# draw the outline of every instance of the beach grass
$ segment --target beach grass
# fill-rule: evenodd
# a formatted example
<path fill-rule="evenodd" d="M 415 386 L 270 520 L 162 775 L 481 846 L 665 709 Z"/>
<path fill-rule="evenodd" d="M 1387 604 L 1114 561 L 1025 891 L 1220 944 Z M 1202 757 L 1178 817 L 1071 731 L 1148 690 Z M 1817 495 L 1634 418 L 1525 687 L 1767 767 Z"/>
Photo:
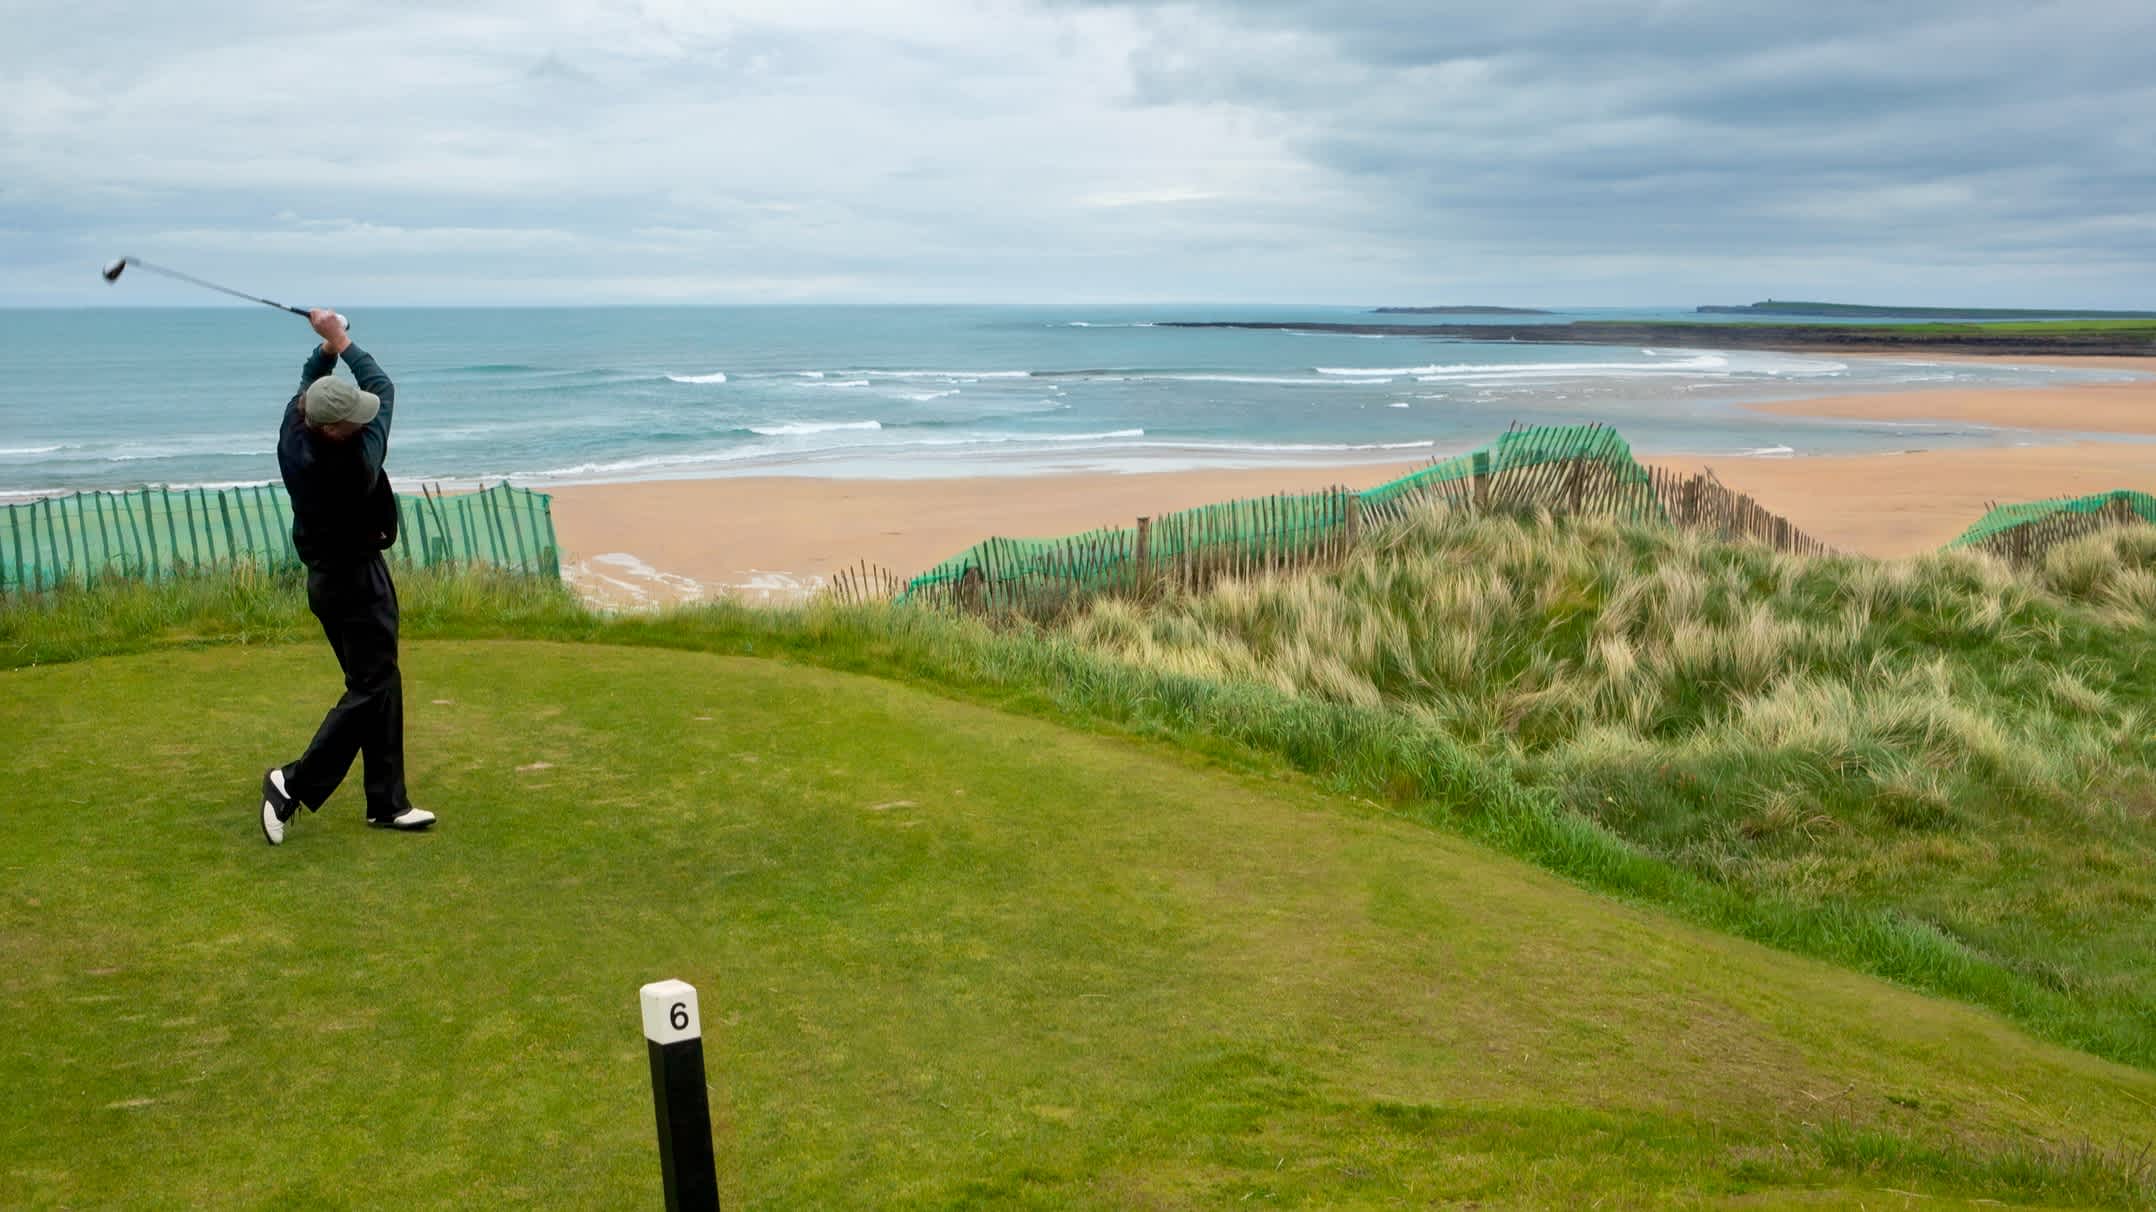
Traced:
<path fill-rule="evenodd" d="M 1336 570 L 1239 582 L 1148 607 L 1108 602 L 1067 626 L 1075 641 L 1126 662 L 1184 676 L 1268 686 L 1297 698 L 1390 715 L 1502 764 L 1524 788 L 1548 790 L 1567 811 L 1721 890 L 1832 919 L 1852 910 L 1948 965 L 1952 955 L 2013 974 L 1984 998 L 2102 1053 L 2156 1066 L 2156 850 L 2156 528 L 2123 528 L 2063 545 L 2027 572 L 1969 551 L 1892 562 L 1798 557 L 1610 523 L 1463 517 L 1430 510 Z"/>
<path fill-rule="evenodd" d="M 594 620 L 542 589 L 503 619 L 500 584 L 434 591 L 407 580 L 408 635 L 553 629 L 615 644 L 412 638 L 405 659 L 415 792 L 443 821 L 427 836 L 366 831 L 350 792 L 296 823 L 284 848 L 262 845 L 252 809 L 258 768 L 302 744 L 337 677 L 287 584 L 247 585 L 259 608 L 216 627 L 219 585 L 166 586 L 108 609 L 76 602 L 127 655 L 48 661 L 63 646 L 5 614 L 9 809 L 0 815 L 0 1023 L 18 1043 L 0 1055 L 0 1203 L 9 1206 L 619 1206 L 657 1203 L 658 1178 L 635 986 L 677 976 L 702 989 L 724 1192 L 731 1207 L 1377 1207 L 1403 1204 L 1965 1206 L 1976 1200 L 2146 1208 L 2156 1196 L 2143 1144 L 2156 1132 L 2156 1075 L 2030 1039 L 2003 1020 L 1601 896 L 1434 828 L 1415 802 L 1344 794 L 1285 771 L 1288 738 L 1304 734 L 1310 762 L 1382 754 L 1373 740 L 1306 733 L 1335 715 L 1300 696 L 1119 666 L 1071 645 L 903 611 L 703 612 L 670 619 Z M 679 651 L 697 646 L 766 658 L 817 652 L 1011 707 L 1105 725 L 1104 705 L 1149 686 L 1172 711 L 1125 700 L 1118 737 L 792 661 Z M 1416 776 L 1503 796 L 1466 757 L 1435 751 Z"/>

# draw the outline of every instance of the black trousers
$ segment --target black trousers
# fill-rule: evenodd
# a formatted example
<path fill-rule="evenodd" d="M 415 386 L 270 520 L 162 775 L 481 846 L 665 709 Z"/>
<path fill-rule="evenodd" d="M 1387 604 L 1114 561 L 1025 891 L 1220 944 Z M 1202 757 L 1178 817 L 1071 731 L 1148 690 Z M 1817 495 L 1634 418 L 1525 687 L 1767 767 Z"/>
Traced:
<path fill-rule="evenodd" d="M 367 816 L 371 819 L 391 819 L 409 808 L 404 769 L 402 686 L 397 654 L 398 600 L 386 563 L 378 553 L 363 562 L 309 570 L 308 603 L 321 624 L 344 674 L 345 693 L 326 715 L 302 757 L 286 769 L 286 788 L 311 809 L 320 807 L 343 781 L 356 755 L 363 756 Z"/>

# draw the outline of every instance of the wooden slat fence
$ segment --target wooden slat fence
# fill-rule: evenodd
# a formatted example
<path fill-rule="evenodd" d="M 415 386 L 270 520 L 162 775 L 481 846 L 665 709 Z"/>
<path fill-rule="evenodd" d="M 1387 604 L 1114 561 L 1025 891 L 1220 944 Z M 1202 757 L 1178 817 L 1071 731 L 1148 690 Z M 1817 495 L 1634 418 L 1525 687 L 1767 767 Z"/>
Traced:
<path fill-rule="evenodd" d="M 2056 546 L 2114 527 L 2156 523 L 2156 502 L 2146 494 L 2121 491 L 2096 497 L 2008 506 L 1991 503 L 1986 518 L 1950 545 L 1986 551 L 2023 565 L 2038 563 Z"/>
<path fill-rule="evenodd" d="M 1337 564 L 1359 542 L 1366 527 L 1396 522 L 1434 502 L 1467 513 L 1610 517 L 1633 523 L 1668 523 L 1798 554 L 1825 554 L 1828 547 L 1708 474 L 1688 475 L 1640 466 L 1616 432 L 1600 425 L 1540 428 L 1514 426 L 1489 447 L 1429 465 L 1363 493 L 1337 486 L 1319 493 L 1256 498 L 1138 519 L 1135 526 L 1042 541 L 991 539 L 906 585 L 902 598 L 976 612 L 1050 619 L 1101 595 L 1147 599 L 1161 592 L 1197 592 L 1219 580 Z M 858 579 L 835 592 L 846 601 L 864 592 Z"/>
<path fill-rule="evenodd" d="M 112 579 L 158 580 L 197 571 L 239 565 L 286 569 L 299 563 L 290 538 L 292 516 L 289 501 L 281 485 L 254 485 L 224 489 L 147 487 L 116 492 L 83 492 L 0 507 L 0 592 L 33 592 Z M 436 487 L 397 496 L 400 535 L 386 555 L 397 568 L 479 563 L 552 579 L 560 572 L 549 496 L 500 483 L 473 493 L 445 497 Z"/>

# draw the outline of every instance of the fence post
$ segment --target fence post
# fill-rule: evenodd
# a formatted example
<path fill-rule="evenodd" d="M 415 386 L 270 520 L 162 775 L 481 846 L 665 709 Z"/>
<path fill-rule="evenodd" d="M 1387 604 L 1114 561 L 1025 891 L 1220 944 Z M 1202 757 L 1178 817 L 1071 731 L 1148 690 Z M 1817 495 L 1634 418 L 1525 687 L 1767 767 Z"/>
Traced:
<path fill-rule="evenodd" d="M 15 588 L 19 591 L 27 591 L 27 555 L 21 534 L 20 517 L 22 510 L 17 505 L 4 506 L 8 519 L 15 565 Z"/>
<path fill-rule="evenodd" d="M 556 581 L 560 580 L 559 553 L 559 546 L 551 517 L 551 495 L 542 495 L 539 499 L 541 514 L 545 527 L 545 545 L 543 549 L 545 556 L 547 575 Z"/>
<path fill-rule="evenodd" d="M 524 503 L 514 496 L 515 489 L 510 489 L 506 480 L 503 485 L 506 498 L 503 504 L 515 536 L 517 561 L 516 568 L 519 573 L 526 573 L 530 558 L 526 545 L 523 521 L 520 515 Z"/>
<path fill-rule="evenodd" d="M 1150 536 L 1151 516 L 1140 516 L 1136 519 L 1135 562 L 1137 582 L 1134 588 L 1136 593 L 1142 597 L 1150 596 L 1153 584 L 1150 554 Z"/>
<path fill-rule="evenodd" d="M 53 497 L 39 498 L 38 503 L 46 523 L 47 542 L 50 558 L 46 566 L 54 573 L 49 579 L 51 587 L 57 588 L 59 584 L 59 574 L 64 565 L 57 529 L 53 520 Z M 39 587 L 45 587 L 42 579 Z M 32 535 L 35 541 L 34 525 Z"/>
<path fill-rule="evenodd" d="M 66 570 L 67 575 L 64 579 L 71 579 L 74 572 L 80 569 L 87 552 L 81 545 L 85 536 L 80 521 L 80 494 L 76 493 L 65 500 L 69 507 L 63 511 L 66 515 L 63 523 L 67 531 L 67 563 L 73 566 Z M 79 548 L 84 552 L 81 558 L 76 554 Z"/>
<path fill-rule="evenodd" d="M 665 1205 L 668 1212 L 719 1212 L 719 1204 L 696 989 L 681 980 L 667 980 L 644 985 L 640 990 L 641 1011 L 651 1072 Z"/>
<path fill-rule="evenodd" d="M 88 497 L 96 518 L 99 555 L 94 568 L 100 575 L 110 565 L 112 550 L 112 540 L 106 520 L 106 511 L 102 492 L 95 492 Z"/>
<path fill-rule="evenodd" d="M 234 530 L 227 491 L 219 491 L 216 495 L 220 517 L 225 537 L 225 559 L 235 565 L 239 562 L 237 537 Z"/>

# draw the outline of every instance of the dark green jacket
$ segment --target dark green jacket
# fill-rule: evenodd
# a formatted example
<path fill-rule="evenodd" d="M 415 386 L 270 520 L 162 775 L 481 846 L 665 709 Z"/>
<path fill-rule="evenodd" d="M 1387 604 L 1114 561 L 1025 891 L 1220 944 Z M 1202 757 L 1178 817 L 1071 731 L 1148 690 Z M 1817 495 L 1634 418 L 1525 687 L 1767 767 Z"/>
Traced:
<path fill-rule="evenodd" d="M 394 409 L 394 385 L 372 356 L 353 344 L 342 355 L 361 389 L 380 397 L 380 412 L 360 431 L 341 443 L 320 436 L 306 426 L 300 403 L 308 386 L 334 371 L 335 360 L 318 346 L 304 365 L 299 389 L 284 408 L 277 447 L 280 472 L 294 508 L 293 543 L 303 563 L 316 569 L 357 563 L 390 546 L 396 535 L 395 498 L 383 466 Z"/>

